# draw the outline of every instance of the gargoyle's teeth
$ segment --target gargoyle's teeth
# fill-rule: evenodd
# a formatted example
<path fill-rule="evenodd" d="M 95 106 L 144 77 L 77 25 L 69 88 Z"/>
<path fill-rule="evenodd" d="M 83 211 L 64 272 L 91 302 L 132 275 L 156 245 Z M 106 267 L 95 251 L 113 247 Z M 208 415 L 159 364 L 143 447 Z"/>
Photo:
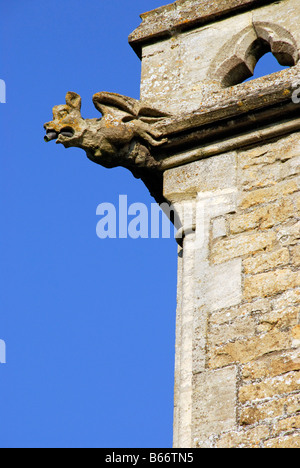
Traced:
<path fill-rule="evenodd" d="M 48 142 L 52 140 L 57 139 L 58 135 L 58 133 L 54 130 L 47 130 L 46 134 L 44 138 L 45 141 Z"/>

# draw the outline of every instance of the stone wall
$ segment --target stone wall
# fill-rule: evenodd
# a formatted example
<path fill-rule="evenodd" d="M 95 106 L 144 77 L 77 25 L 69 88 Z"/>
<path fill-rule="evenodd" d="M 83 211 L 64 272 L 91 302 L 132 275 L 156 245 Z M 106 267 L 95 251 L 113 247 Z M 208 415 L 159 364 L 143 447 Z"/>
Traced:
<path fill-rule="evenodd" d="M 237 212 L 223 217 L 226 230 L 222 236 L 211 240 L 210 261 L 214 266 L 239 257 L 242 261 L 242 301 L 238 306 L 217 310 L 210 314 L 207 333 L 207 368 L 216 370 L 216 385 L 218 385 L 218 369 L 222 369 L 222 376 L 233 373 L 236 377 L 236 398 L 235 416 L 232 429 L 229 433 L 219 435 L 215 441 L 217 447 L 239 446 L 264 447 L 300 447 L 300 270 L 300 133 L 259 147 L 240 152 L 238 156 L 238 182 L 239 192 Z"/>
<path fill-rule="evenodd" d="M 179 212 L 187 204 L 193 203 L 192 209 L 196 230 L 186 235 L 183 246 L 179 251 L 176 384 L 175 391 L 175 446 L 214 447 L 300 447 L 300 183 L 300 132 L 259 146 L 195 162 L 180 168 L 172 169 L 165 173 L 165 195 L 172 199 Z M 189 194 L 184 200 L 182 193 Z"/>

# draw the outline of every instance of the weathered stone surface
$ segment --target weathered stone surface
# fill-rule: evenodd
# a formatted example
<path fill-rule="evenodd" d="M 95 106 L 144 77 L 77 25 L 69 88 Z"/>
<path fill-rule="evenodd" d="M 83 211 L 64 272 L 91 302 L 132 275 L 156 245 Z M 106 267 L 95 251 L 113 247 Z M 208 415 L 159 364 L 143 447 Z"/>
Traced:
<path fill-rule="evenodd" d="M 156 9 L 147 13 L 141 15 L 143 22 L 129 37 L 129 42 L 138 53 L 143 43 L 158 38 L 168 37 L 172 31 L 188 27 L 191 23 L 192 26 L 202 24 L 219 18 L 225 15 L 229 12 L 233 13 L 237 10 L 241 10 L 245 8 L 261 6 L 261 0 L 221 0 L 210 2 L 209 3 L 205 0 L 199 0 L 196 2 L 189 0 L 178 0 L 173 3 Z M 276 0 L 266 0 L 262 3 L 271 3 Z"/>
<path fill-rule="evenodd" d="M 292 415 L 299 414 L 300 412 L 300 391 L 298 394 L 294 396 L 290 396 L 287 402 L 286 410 L 288 415 Z"/>
<path fill-rule="evenodd" d="M 263 0 L 257 2 L 257 16 L 253 22 L 253 11 L 249 10 L 249 4 L 237 1 L 242 10 L 237 17 L 227 12 L 232 8 L 232 1 L 212 2 L 197 1 L 186 2 L 182 8 L 177 2 L 144 15 L 142 25 L 130 37 L 130 42 L 143 58 L 142 69 L 141 98 L 160 109 L 166 109 L 171 113 L 179 115 L 185 112 L 197 112 L 201 115 L 205 106 L 210 106 L 209 116 L 212 116 L 217 107 L 221 112 L 216 117 L 216 121 L 229 117 L 229 106 L 234 106 L 236 112 L 250 111 L 251 94 L 256 107 L 271 104 L 272 99 L 276 94 L 276 101 L 290 97 L 294 91 L 288 84 L 282 85 L 282 78 L 296 73 L 296 69 L 285 70 L 272 78 L 273 84 L 268 77 L 252 82 L 242 83 L 245 79 L 251 75 L 257 61 L 265 51 L 265 42 L 269 43 L 271 49 L 281 63 L 292 65 L 297 64 L 298 50 L 294 36 L 298 37 L 295 19 L 300 11 L 295 0 L 282 0 L 283 7 L 277 2 L 271 3 L 272 15 L 284 18 L 284 26 L 277 27 L 270 19 L 270 11 Z M 214 23 L 207 26 L 200 26 L 208 11 L 214 15 L 211 19 Z M 227 16 L 221 21 L 214 21 L 213 17 L 223 10 L 226 3 Z M 236 88 L 226 89 L 236 83 L 241 83 Z M 282 10 L 291 12 L 288 18 Z M 263 22 L 259 19 L 263 14 L 266 18 Z M 266 91 L 269 97 L 263 96 Z M 181 31 L 176 34 L 177 27 Z M 198 110 L 201 102 L 201 111 Z M 268 15 L 263 13 L 268 10 Z"/>
<path fill-rule="evenodd" d="M 285 268 L 281 270 L 272 271 L 255 275 L 245 278 L 245 288 L 244 292 L 245 298 L 250 299 L 257 297 L 263 297 L 272 296 L 285 291 L 288 289 L 292 289 L 300 286 L 300 272 L 294 272 L 289 268 Z"/>
<path fill-rule="evenodd" d="M 240 157 L 240 166 L 241 170 L 246 170 L 254 166 L 263 166 L 268 167 L 278 161 L 287 161 L 290 159 L 299 157 L 300 153 L 299 133 L 293 133 L 293 134 L 280 139 L 274 144 L 274 142 L 263 144 L 241 152 Z"/>
<path fill-rule="evenodd" d="M 230 323 L 237 319 L 241 319 L 245 317 L 249 317 L 251 315 L 256 315 L 265 313 L 270 311 L 271 307 L 271 303 L 267 300 L 258 300 L 248 304 L 242 304 L 236 307 L 226 308 L 220 311 L 213 313 L 210 317 L 210 322 L 212 326 L 218 326 Z"/>
<path fill-rule="evenodd" d="M 242 286 L 241 273 L 242 267 L 240 259 L 236 259 L 219 265 L 212 265 L 207 268 L 207 276 L 205 279 L 205 285 L 201 285 L 200 290 L 204 293 L 205 291 L 207 309 L 211 312 L 232 306 L 241 302 L 242 296 Z"/>
<path fill-rule="evenodd" d="M 284 416 L 285 406 L 288 400 L 289 399 L 285 398 L 261 404 L 254 405 L 250 407 L 246 407 L 241 410 L 240 420 L 240 424 L 244 426 L 252 425 L 263 422 L 269 422 L 267 421 L 279 417 Z"/>
<path fill-rule="evenodd" d="M 274 201 L 293 193 L 299 191 L 300 187 L 300 178 L 298 177 L 293 179 L 286 181 L 281 182 L 272 187 L 265 188 L 252 191 L 248 193 L 243 194 L 241 197 L 240 205 L 242 209 L 250 208 L 251 207 L 257 205 Z"/>
<path fill-rule="evenodd" d="M 236 423 L 236 412 L 235 408 L 236 390 L 236 369 L 234 366 L 214 371 L 207 371 L 194 376 L 194 396 L 193 421 L 193 437 L 195 446 L 200 447 L 207 446 L 207 441 L 212 436 L 234 428 Z"/>
<path fill-rule="evenodd" d="M 300 370 L 295 372 L 291 372 L 286 374 L 262 381 L 262 382 L 243 386 L 240 390 L 239 395 L 240 402 L 243 403 L 249 402 L 257 400 L 263 400 L 267 398 L 271 398 L 277 395 L 287 394 L 300 390 Z"/>
<path fill-rule="evenodd" d="M 252 255 L 260 251 L 272 248 L 276 239 L 276 236 L 274 232 L 266 232 L 264 233 L 258 233 L 238 235 L 228 239 L 217 240 L 212 247 L 212 254 L 211 258 L 214 263 L 221 263 L 237 257 L 242 257 L 248 255 Z"/>
<path fill-rule="evenodd" d="M 181 194 L 183 198 L 196 196 L 198 192 L 211 192 L 218 191 L 236 186 L 237 166 L 236 153 L 223 154 L 212 159 L 201 160 L 179 168 L 170 169 L 164 173 L 164 194 L 166 198 L 174 200 L 174 190 L 176 190 L 176 200 Z"/>
<path fill-rule="evenodd" d="M 225 324 L 220 328 L 219 326 L 212 327 L 209 334 L 208 339 L 211 346 L 216 346 L 220 345 L 229 341 L 251 336 L 255 334 L 256 328 L 256 320 L 252 317 L 248 317 L 236 319 L 233 323 Z"/>
<path fill-rule="evenodd" d="M 260 323 L 257 327 L 257 332 L 265 332 L 276 329 L 280 329 L 283 330 L 288 328 L 297 326 L 298 323 L 299 309 L 298 305 L 293 307 L 287 307 L 282 310 L 274 310 L 271 312 L 264 315 L 259 319 Z"/>
<path fill-rule="evenodd" d="M 281 245 L 289 246 L 298 244 L 300 240 L 300 221 L 296 221 L 295 219 L 287 223 L 281 225 L 276 228 L 277 238 Z"/>
<path fill-rule="evenodd" d="M 234 216 L 231 217 L 230 222 L 230 232 L 233 234 L 237 234 L 249 230 L 258 229 L 265 230 L 281 223 L 285 222 L 295 214 L 295 209 L 293 201 L 288 198 L 283 198 L 285 199 L 271 203 L 266 206 L 260 206 L 252 211 Z"/>
<path fill-rule="evenodd" d="M 260 254 L 254 257 L 247 258 L 243 263 L 245 274 L 255 274 L 263 272 L 267 270 L 275 268 L 279 266 L 283 266 L 288 264 L 290 260 L 290 254 L 288 248 L 283 248 L 267 254 Z"/>
<path fill-rule="evenodd" d="M 213 239 L 216 239 L 220 237 L 226 237 L 228 232 L 227 223 L 226 225 L 226 220 L 224 217 L 220 217 L 213 220 L 212 231 L 212 235 Z M 300 254 L 299 252 L 299 256 L 300 258 Z"/>
<path fill-rule="evenodd" d="M 274 185 L 279 181 L 286 179 L 290 177 L 298 175 L 300 172 L 300 155 L 295 158 L 288 159 L 287 161 L 280 161 L 276 162 L 271 165 L 257 165 L 250 168 L 244 170 L 241 178 L 241 184 L 245 190 L 253 190 L 253 189 L 266 187 Z"/>
<path fill-rule="evenodd" d="M 223 434 L 216 444 L 216 448 L 259 448 L 261 443 L 264 439 L 268 439 L 270 435 L 269 429 L 267 425 L 262 425 L 252 429 L 245 431 L 242 430 L 238 432 L 234 431 L 224 435 Z"/>
<path fill-rule="evenodd" d="M 276 351 L 280 351 L 291 348 L 292 342 L 292 337 L 290 333 L 278 331 L 272 331 L 259 336 L 250 337 L 244 340 L 240 340 L 220 346 L 220 347 L 212 349 L 211 357 L 208 365 L 212 368 L 217 368 L 236 363 L 246 364 L 250 361 L 255 360 L 272 352 Z"/>
<path fill-rule="evenodd" d="M 300 288 L 297 288 L 293 290 L 289 290 L 285 292 L 271 301 L 272 305 L 275 310 L 283 310 L 287 307 L 293 306 L 296 305 L 300 305 Z"/>
<path fill-rule="evenodd" d="M 284 437 L 277 438 L 271 439 L 265 442 L 264 445 L 265 448 L 270 448 L 274 449 L 275 448 L 279 449 L 296 448 L 300 448 L 300 435 L 298 431 L 297 433 Z"/>
<path fill-rule="evenodd" d="M 281 354 L 271 354 L 264 357 L 248 363 L 242 368 L 242 375 L 244 380 L 248 379 L 253 380 L 272 377 L 294 371 L 300 370 L 300 348 L 292 351 Z"/>
<path fill-rule="evenodd" d="M 295 266 L 300 266 L 300 245 L 296 245 L 291 249 L 292 259 L 292 264 Z"/>
<path fill-rule="evenodd" d="M 279 435 L 281 433 L 286 433 L 291 432 L 296 429 L 297 429 L 299 430 L 300 426 L 300 415 L 295 415 L 297 416 L 287 418 L 279 421 L 275 424 L 273 428 L 273 432 L 275 436 Z M 300 443 L 300 438 L 299 441 Z"/>

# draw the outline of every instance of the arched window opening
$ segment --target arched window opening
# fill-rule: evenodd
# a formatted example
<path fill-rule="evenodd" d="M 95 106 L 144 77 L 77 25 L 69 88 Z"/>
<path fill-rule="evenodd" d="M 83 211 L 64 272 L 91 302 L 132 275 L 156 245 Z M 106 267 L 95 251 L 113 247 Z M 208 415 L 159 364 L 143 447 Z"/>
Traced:
<path fill-rule="evenodd" d="M 259 60 L 255 68 L 253 76 L 245 80 L 245 81 L 249 81 L 283 70 L 288 68 L 290 67 L 286 66 L 280 65 L 278 61 L 274 55 L 270 52 L 268 52 Z"/>
<path fill-rule="evenodd" d="M 221 86 L 225 88 L 234 86 L 240 84 L 249 79 L 254 79 L 263 76 L 294 66 L 298 63 L 299 59 L 298 45 L 291 33 L 282 27 L 278 25 L 265 22 L 256 22 L 252 27 L 248 27 L 230 39 L 222 48 L 219 52 L 209 72 L 208 77 L 212 80 L 219 82 Z"/>
<path fill-rule="evenodd" d="M 244 60 L 237 60 L 237 62 L 230 70 L 230 66 L 228 73 L 223 77 L 222 84 L 223 87 L 230 87 L 241 83 L 247 80 L 252 80 L 262 76 L 268 75 L 275 72 L 295 65 L 295 59 L 290 46 L 288 49 L 289 44 L 273 44 L 273 48 L 269 42 L 261 38 L 256 39 L 248 49 L 245 54 Z"/>

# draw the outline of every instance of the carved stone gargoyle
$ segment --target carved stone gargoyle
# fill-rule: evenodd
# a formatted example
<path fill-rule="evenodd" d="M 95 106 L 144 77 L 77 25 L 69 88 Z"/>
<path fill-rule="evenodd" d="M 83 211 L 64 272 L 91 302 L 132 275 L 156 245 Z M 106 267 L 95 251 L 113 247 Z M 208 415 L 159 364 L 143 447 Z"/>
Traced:
<path fill-rule="evenodd" d="M 76 147 L 82 148 L 86 153 L 89 159 L 107 168 L 121 166 L 129 169 L 136 178 L 141 178 L 159 203 L 163 201 L 162 192 L 162 174 L 159 169 L 160 163 L 151 154 L 151 147 L 156 147 L 168 142 L 162 136 L 161 132 L 157 129 L 153 125 L 169 115 L 156 110 L 145 107 L 137 100 L 116 94 L 104 92 L 98 93 L 93 96 L 93 102 L 97 110 L 102 113 L 102 118 L 84 119 L 81 115 L 81 97 L 76 93 L 68 92 L 66 96 L 66 104 L 53 107 L 53 121 L 49 122 L 44 125 L 46 132 L 45 141 L 56 140 L 56 143 L 64 144 L 65 148 Z"/>

